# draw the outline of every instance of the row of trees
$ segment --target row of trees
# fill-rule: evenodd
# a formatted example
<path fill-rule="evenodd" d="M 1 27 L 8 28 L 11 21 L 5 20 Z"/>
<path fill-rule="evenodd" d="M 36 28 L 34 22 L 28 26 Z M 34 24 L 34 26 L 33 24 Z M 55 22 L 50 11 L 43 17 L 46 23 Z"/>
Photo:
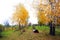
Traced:
<path fill-rule="evenodd" d="M 37 17 L 38 19 L 38 23 L 41 24 L 50 24 L 50 33 L 51 35 L 55 35 L 55 25 L 60 24 L 60 10 L 59 12 L 60 8 L 60 1 L 58 0 L 47 0 L 49 1 L 48 4 L 41 4 L 43 3 L 38 4 L 38 6 L 36 8 L 38 12 L 37 15 L 38 13 Z M 23 4 L 18 4 L 20 5 L 16 6 L 16 10 L 15 13 L 14 13 L 12 18 L 13 22 L 17 23 L 19 25 L 19 29 L 21 29 L 21 26 L 23 26 L 27 25 L 27 22 L 29 17 L 28 12 L 25 8 Z M 34 1 L 33 2 L 34 4 Z M 41 2 L 42 2 L 42 1 L 41 0 Z M 35 6 L 36 6 L 36 5 L 35 4 Z"/>

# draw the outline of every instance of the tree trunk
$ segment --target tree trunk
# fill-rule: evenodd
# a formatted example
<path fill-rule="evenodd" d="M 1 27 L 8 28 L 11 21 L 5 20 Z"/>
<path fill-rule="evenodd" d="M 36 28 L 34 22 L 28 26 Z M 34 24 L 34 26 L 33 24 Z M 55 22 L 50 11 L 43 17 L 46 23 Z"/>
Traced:
<path fill-rule="evenodd" d="M 51 26 L 50 27 L 50 36 L 52 34 L 52 30 L 53 30 Z"/>
<path fill-rule="evenodd" d="M 50 36 L 52 33 L 52 29 L 53 31 L 52 26 L 52 22 L 49 23 L 50 27 Z"/>
<path fill-rule="evenodd" d="M 19 24 L 19 30 L 21 30 L 21 26 Z"/>
<path fill-rule="evenodd" d="M 52 30 L 53 28 L 52 32 L 53 30 L 52 35 L 55 35 L 55 25 L 53 24 Z"/>
<path fill-rule="evenodd" d="M 53 35 L 54 37 L 55 33 L 55 26 L 54 23 L 53 25 L 51 21 L 50 26 L 50 35 Z"/>
<path fill-rule="evenodd" d="M 19 30 L 21 30 L 21 26 L 19 21 Z"/>
<path fill-rule="evenodd" d="M 0 29 L 0 38 L 2 38 L 2 29 Z"/>

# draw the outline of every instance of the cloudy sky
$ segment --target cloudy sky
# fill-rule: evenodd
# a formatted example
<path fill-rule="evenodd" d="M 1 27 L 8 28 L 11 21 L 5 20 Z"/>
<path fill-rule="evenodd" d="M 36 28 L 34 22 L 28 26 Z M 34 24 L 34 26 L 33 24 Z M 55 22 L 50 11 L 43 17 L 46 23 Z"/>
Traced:
<path fill-rule="evenodd" d="M 10 21 L 12 14 L 13 14 L 15 10 L 15 6 L 19 4 L 19 3 L 23 3 L 28 11 L 29 13 L 30 19 L 29 17 L 29 22 L 33 23 L 31 24 L 36 24 L 37 22 L 36 12 L 34 11 L 36 11 L 32 6 L 32 4 L 33 0 L 0 0 L 0 24 L 3 24 L 5 22 L 3 21 L 9 20 L 11 23 L 11 19 Z"/>

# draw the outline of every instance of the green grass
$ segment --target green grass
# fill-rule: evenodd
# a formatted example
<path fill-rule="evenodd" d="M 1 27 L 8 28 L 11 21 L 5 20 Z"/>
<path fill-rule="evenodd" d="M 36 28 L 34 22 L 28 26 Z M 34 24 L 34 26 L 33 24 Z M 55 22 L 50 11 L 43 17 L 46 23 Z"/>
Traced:
<path fill-rule="evenodd" d="M 49 27 L 47 26 L 36 26 L 36 29 L 43 31 L 45 30 L 49 30 Z"/>
<path fill-rule="evenodd" d="M 0 40 L 60 40 L 60 28 L 57 27 L 56 30 L 56 36 L 53 36 L 49 35 L 49 28 L 50 30 L 49 26 L 35 26 L 36 28 L 39 32 L 40 33 L 35 33 L 31 30 L 33 30 L 32 26 L 28 26 L 30 27 L 26 28 L 25 32 L 21 33 L 23 34 L 19 33 L 22 32 L 20 30 L 18 31 L 13 32 L 12 30 L 2 32 L 3 36 L 7 36 L 8 37 L 4 37 L 1 39 Z"/>
<path fill-rule="evenodd" d="M 12 34 L 13 30 L 8 30 L 10 31 L 4 31 L 2 32 L 2 36 L 8 36 Z"/>
<path fill-rule="evenodd" d="M 40 31 L 49 33 L 50 29 L 49 26 L 35 26 L 36 29 Z M 4 36 L 8 36 L 12 34 L 13 30 L 8 30 L 10 31 L 3 31 L 2 34 Z M 56 31 L 55 29 L 57 35 L 60 35 L 60 28 L 56 27 Z M 32 26 L 29 26 L 28 30 L 33 30 Z"/>
<path fill-rule="evenodd" d="M 58 27 L 56 27 L 56 31 L 55 29 L 57 35 L 60 36 L 60 28 Z"/>
<path fill-rule="evenodd" d="M 49 31 L 49 26 L 35 26 L 36 29 L 42 31 Z M 29 28 L 29 29 L 33 29 L 31 25 Z"/>
<path fill-rule="evenodd" d="M 49 33 L 50 29 L 50 27 L 48 26 L 35 26 L 36 29 L 40 31 Z M 57 36 L 58 34 L 60 37 L 60 28 L 58 26 L 55 28 L 55 32 Z M 32 30 L 32 26 L 31 26 L 28 28 Z"/>

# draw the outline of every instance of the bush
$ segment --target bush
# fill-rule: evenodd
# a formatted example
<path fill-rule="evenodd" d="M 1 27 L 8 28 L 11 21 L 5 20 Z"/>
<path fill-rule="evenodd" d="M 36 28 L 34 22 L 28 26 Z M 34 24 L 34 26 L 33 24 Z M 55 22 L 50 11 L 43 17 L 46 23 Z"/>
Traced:
<path fill-rule="evenodd" d="M 0 24 L 0 39 L 2 36 L 3 25 Z"/>

